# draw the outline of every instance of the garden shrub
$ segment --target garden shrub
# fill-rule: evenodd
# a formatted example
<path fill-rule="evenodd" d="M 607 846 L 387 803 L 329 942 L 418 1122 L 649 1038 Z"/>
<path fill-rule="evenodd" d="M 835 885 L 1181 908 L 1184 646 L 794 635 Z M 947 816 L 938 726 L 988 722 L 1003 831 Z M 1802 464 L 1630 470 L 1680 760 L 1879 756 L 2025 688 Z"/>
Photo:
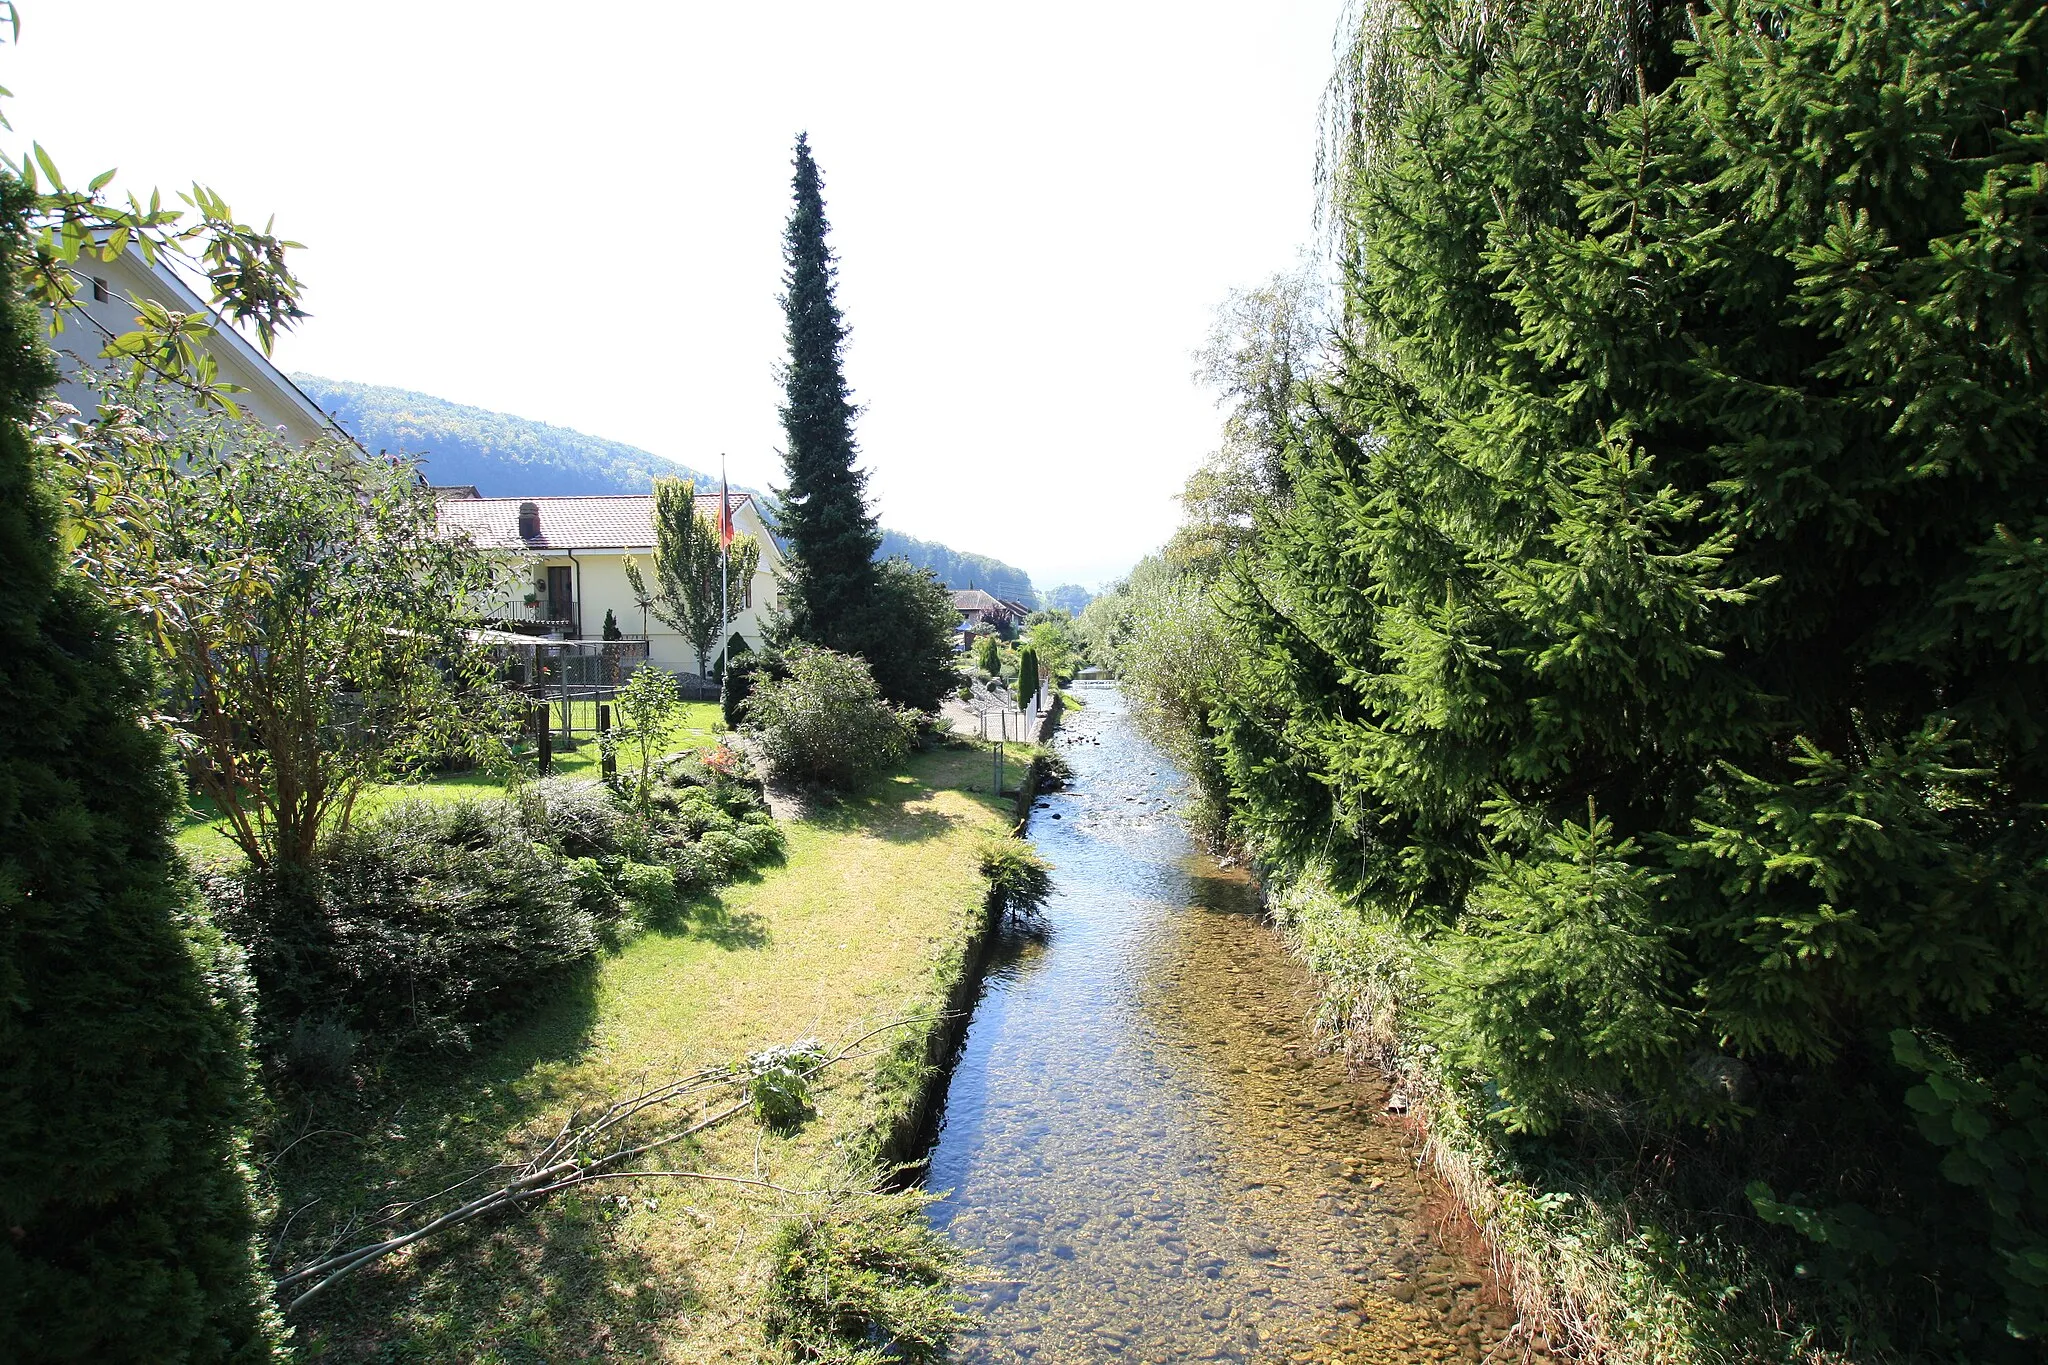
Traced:
<path fill-rule="evenodd" d="M 785 653 L 788 677 L 757 680 L 748 707 L 749 726 L 770 769 L 783 779 L 846 790 L 903 759 L 916 729 L 916 713 L 892 707 L 880 698 L 868 667 L 860 658 L 802 644 Z"/>
<path fill-rule="evenodd" d="M 681 917 L 684 908 L 677 869 L 667 864 L 628 862 L 620 867 L 615 879 L 620 893 L 634 909 L 641 923 L 651 925 L 670 925 Z"/>
<path fill-rule="evenodd" d="M 597 857 L 621 852 L 630 840 L 630 818 L 608 789 L 596 780 L 553 777 L 527 783 L 518 788 L 517 799 L 525 822 L 534 835 L 569 857 Z"/>
<path fill-rule="evenodd" d="M 521 804 L 497 799 L 408 801 L 364 821 L 331 847 L 321 868 L 298 878 L 248 870 L 211 877 L 209 886 L 225 927 L 248 943 L 261 990 L 266 1034 L 273 1043 L 284 1041 L 303 1018 L 331 1016 L 387 1045 L 467 1046 L 475 1031 L 546 975 L 595 954 L 621 916 L 621 903 L 596 859 L 565 857 L 534 838 Z"/>
<path fill-rule="evenodd" d="M 32 403 L 51 380 L 36 313 L 20 301 L 23 217 L 29 197 L 18 179 L 0 175 L 0 582 L 0 689 L 8 700 L 0 710 L 0 1347 L 13 1362 L 257 1362 L 270 1359 L 282 1334 L 254 1248 L 257 1215 L 246 1154 L 249 1096 L 238 955 L 208 923 L 191 915 L 192 897 L 167 831 L 182 801 L 163 736 L 140 722 L 158 706 L 154 678 L 120 621 L 78 576 L 60 568 L 57 508 L 39 485 L 22 429 Z"/>
<path fill-rule="evenodd" d="M 756 682 L 763 678 L 776 678 L 787 676 L 783 658 L 778 651 L 765 650 L 737 655 L 730 658 L 722 680 L 720 703 L 724 720 L 728 726 L 737 729 L 746 718 L 746 707 Z"/>

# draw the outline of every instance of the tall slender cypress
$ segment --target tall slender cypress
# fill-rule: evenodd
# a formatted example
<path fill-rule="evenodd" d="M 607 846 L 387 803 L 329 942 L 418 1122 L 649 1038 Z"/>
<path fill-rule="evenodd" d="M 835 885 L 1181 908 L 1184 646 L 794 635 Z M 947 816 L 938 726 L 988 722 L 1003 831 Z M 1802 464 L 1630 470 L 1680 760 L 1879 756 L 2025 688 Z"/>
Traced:
<path fill-rule="evenodd" d="M 225 998 L 236 978 L 219 939 L 188 916 L 192 898 L 168 834 L 179 793 L 164 741 L 139 720 L 156 699 L 147 663 L 84 579 L 60 567 L 56 509 L 34 475 L 23 423 L 52 375 L 17 284 L 27 194 L 18 180 L 0 176 L 0 578 L 8 587 L 0 597 L 0 769 L 0 1349 L 12 1361 L 252 1362 L 270 1359 L 278 1331 L 252 1247 L 255 1219 L 242 1136 L 248 1092 L 243 1038 Z"/>
<path fill-rule="evenodd" d="M 866 609 L 878 581 L 873 559 L 881 543 L 881 531 L 864 498 L 867 473 L 855 468 L 854 408 L 841 366 L 846 330 L 835 297 L 836 263 L 826 241 L 828 229 L 819 172 L 805 135 L 800 134 L 795 147 L 794 205 L 785 234 L 784 304 L 789 355 L 784 375 L 785 401 L 780 413 L 786 436 L 787 487 L 781 490 L 780 528 L 789 545 L 789 567 L 784 589 L 792 637 L 846 651 L 859 651 L 867 642 Z"/>

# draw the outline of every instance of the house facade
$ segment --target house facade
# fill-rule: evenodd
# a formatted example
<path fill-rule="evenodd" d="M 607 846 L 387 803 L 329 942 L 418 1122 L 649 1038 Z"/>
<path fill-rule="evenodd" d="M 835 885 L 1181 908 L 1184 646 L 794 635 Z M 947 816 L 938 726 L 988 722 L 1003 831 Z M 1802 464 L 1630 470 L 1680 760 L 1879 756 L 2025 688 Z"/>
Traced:
<path fill-rule="evenodd" d="M 978 589 L 953 590 L 953 605 L 961 616 L 960 631 L 969 635 L 982 626 L 988 626 L 1006 638 L 1010 637 L 1030 613 L 1030 609 L 1021 604 L 1004 600 Z"/>
<path fill-rule="evenodd" d="M 647 640 L 649 661 L 674 673 L 696 674 L 698 666 L 693 644 L 637 601 L 624 569 L 627 556 L 635 557 L 648 587 L 654 587 L 654 500 L 651 494 L 497 498 L 478 497 L 472 487 L 437 489 L 439 524 L 446 535 L 466 535 L 475 545 L 511 556 L 517 565 L 513 588 L 504 601 L 485 607 L 485 614 L 521 630 L 560 639 L 598 639 L 608 611 L 626 638 Z M 753 537 L 761 547 L 759 565 L 749 581 L 731 583 L 732 627 L 753 650 L 762 649 L 765 625 L 778 603 L 778 575 L 783 559 L 751 494 L 731 494 L 735 531 Z M 698 494 L 698 512 L 716 518 L 720 496 Z M 714 645 L 710 662 L 717 663 L 718 645 Z"/>
<path fill-rule="evenodd" d="M 64 331 L 50 333 L 49 341 L 59 360 L 60 378 L 55 397 L 87 414 L 97 411 L 97 394 L 80 380 L 85 371 L 110 365 L 101 355 L 109 339 L 137 330 L 138 301 L 148 301 L 174 312 L 208 315 L 213 311 L 168 265 L 151 265 L 132 247 L 112 261 L 79 260 L 74 267 L 78 306 L 65 317 Z M 245 416 L 283 432 L 294 444 L 304 444 L 323 434 L 347 435 L 251 342 L 224 320 L 216 319 L 213 332 L 200 343 L 215 362 L 219 380 L 239 387 L 232 399 Z"/>

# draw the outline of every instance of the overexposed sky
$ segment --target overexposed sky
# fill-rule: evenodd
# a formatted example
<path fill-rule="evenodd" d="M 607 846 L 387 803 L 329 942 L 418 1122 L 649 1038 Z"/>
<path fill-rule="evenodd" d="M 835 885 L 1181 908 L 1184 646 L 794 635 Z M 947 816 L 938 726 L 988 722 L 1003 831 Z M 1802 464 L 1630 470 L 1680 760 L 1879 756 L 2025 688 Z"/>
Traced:
<path fill-rule="evenodd" d="M 795 132 L 807 128 L 825 175 L 863 455 L 880 515 L 889 527 L 1024 566 L 1040 585 L 1109 580 L 1171 533 L 1181 480 L 1216 441 L 1220 412 L 1191 378 L 1192 357 L 1222 296 L 1291 266 L 1313 238 L 1315 116 L 1341 0 L 1007 5 L 846 0 L 558 4 L 441 0 L 345 5 L 309 0 L 21 0 L 21 44 L 0 50 L 14 139 L 39 139 L 74 183 L 118 165 L 122 187 L 209 183 L 248 218 L 296 239 L 312 317 L 276 349 L 281 367 L 409 388 L 629 442 L 713 472 L 723 451 L 736 483 L 779 485 L 780 249 Z"/>

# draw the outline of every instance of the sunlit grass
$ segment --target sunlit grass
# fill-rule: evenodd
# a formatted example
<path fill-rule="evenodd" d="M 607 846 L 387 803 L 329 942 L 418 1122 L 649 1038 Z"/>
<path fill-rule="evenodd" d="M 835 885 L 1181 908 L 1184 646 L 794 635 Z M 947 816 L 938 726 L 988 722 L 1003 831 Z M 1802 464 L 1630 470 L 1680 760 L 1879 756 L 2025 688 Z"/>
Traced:
<path fill-rule="evenodd" d="M 403 799 L 455 800 L 468 796 L 501 794 L 508 789 L 508 774 L 477 771 L 446 774 L 424 782 L 384 784 L 365 791 L 356 804 L 355 815 L 367 816 Z M 241 854 L 227 833 L 227 822 L 214 802 L 200 794 L 192 797 L 174 839 L 190 858 L 209 863 L 238 860 Z M 663 753 L 712 747 L 724 728 L 718 703 L 689 702 L 657 751 Z M 553 754 L 552 770 L 556 776 L 597 778 L 601 773 L 601 749 L 593 737 L 579 735 L 576 749 Z M 622 750 L 619 759 L 622 770 L 637 762 L 637 752 Z M 594 724 L 594 717 L 577 721 Z"/>
<path fill-rule="evenodd" d="M 565 1110 L 805 1036 L 844 1040 L 871 1026 L 939 1009 L 983 900 L 974 850 L 985 832 L 1004 827 L 1009 807 L 989 794 L 988 752 L 953 748 L 923 754 L 865 795 L 788 826 L 787 862 L 699 903 L 687 925 L 644 933 L 591 969 L 553 988 L 518 1029 L 460 1065 L 383 1078 L 360 1097 L 327 1100 L 287 1119 L 274 1144 L 329 1129 L 292 1150 L 275 1170 L 285 1213 L 318 1199 L 292 1234 L 298 1249 L 355 1202 L 380 1203 L 403 1191 L 431 1188 L 488 1160 L 523 1133 L 553 1132 Z M 763 1358 L 751 1311 L 763 1280 L 762 1248 L 793 1203 L 698 1185 L 616 1183 L 396 1261 L 312 1311 L 303 1325 L 311 1358 L 494 1361 L 617 1358 L 703 1361 Z M 788 1138 L 737 1122 L 669 1160 L 806 1187 L 831 1179 L 844 1144 L 859 1139 L 876 1115 L 875 1057 L 846 1067 L 820 1097 L 819 1116 Z"/>

